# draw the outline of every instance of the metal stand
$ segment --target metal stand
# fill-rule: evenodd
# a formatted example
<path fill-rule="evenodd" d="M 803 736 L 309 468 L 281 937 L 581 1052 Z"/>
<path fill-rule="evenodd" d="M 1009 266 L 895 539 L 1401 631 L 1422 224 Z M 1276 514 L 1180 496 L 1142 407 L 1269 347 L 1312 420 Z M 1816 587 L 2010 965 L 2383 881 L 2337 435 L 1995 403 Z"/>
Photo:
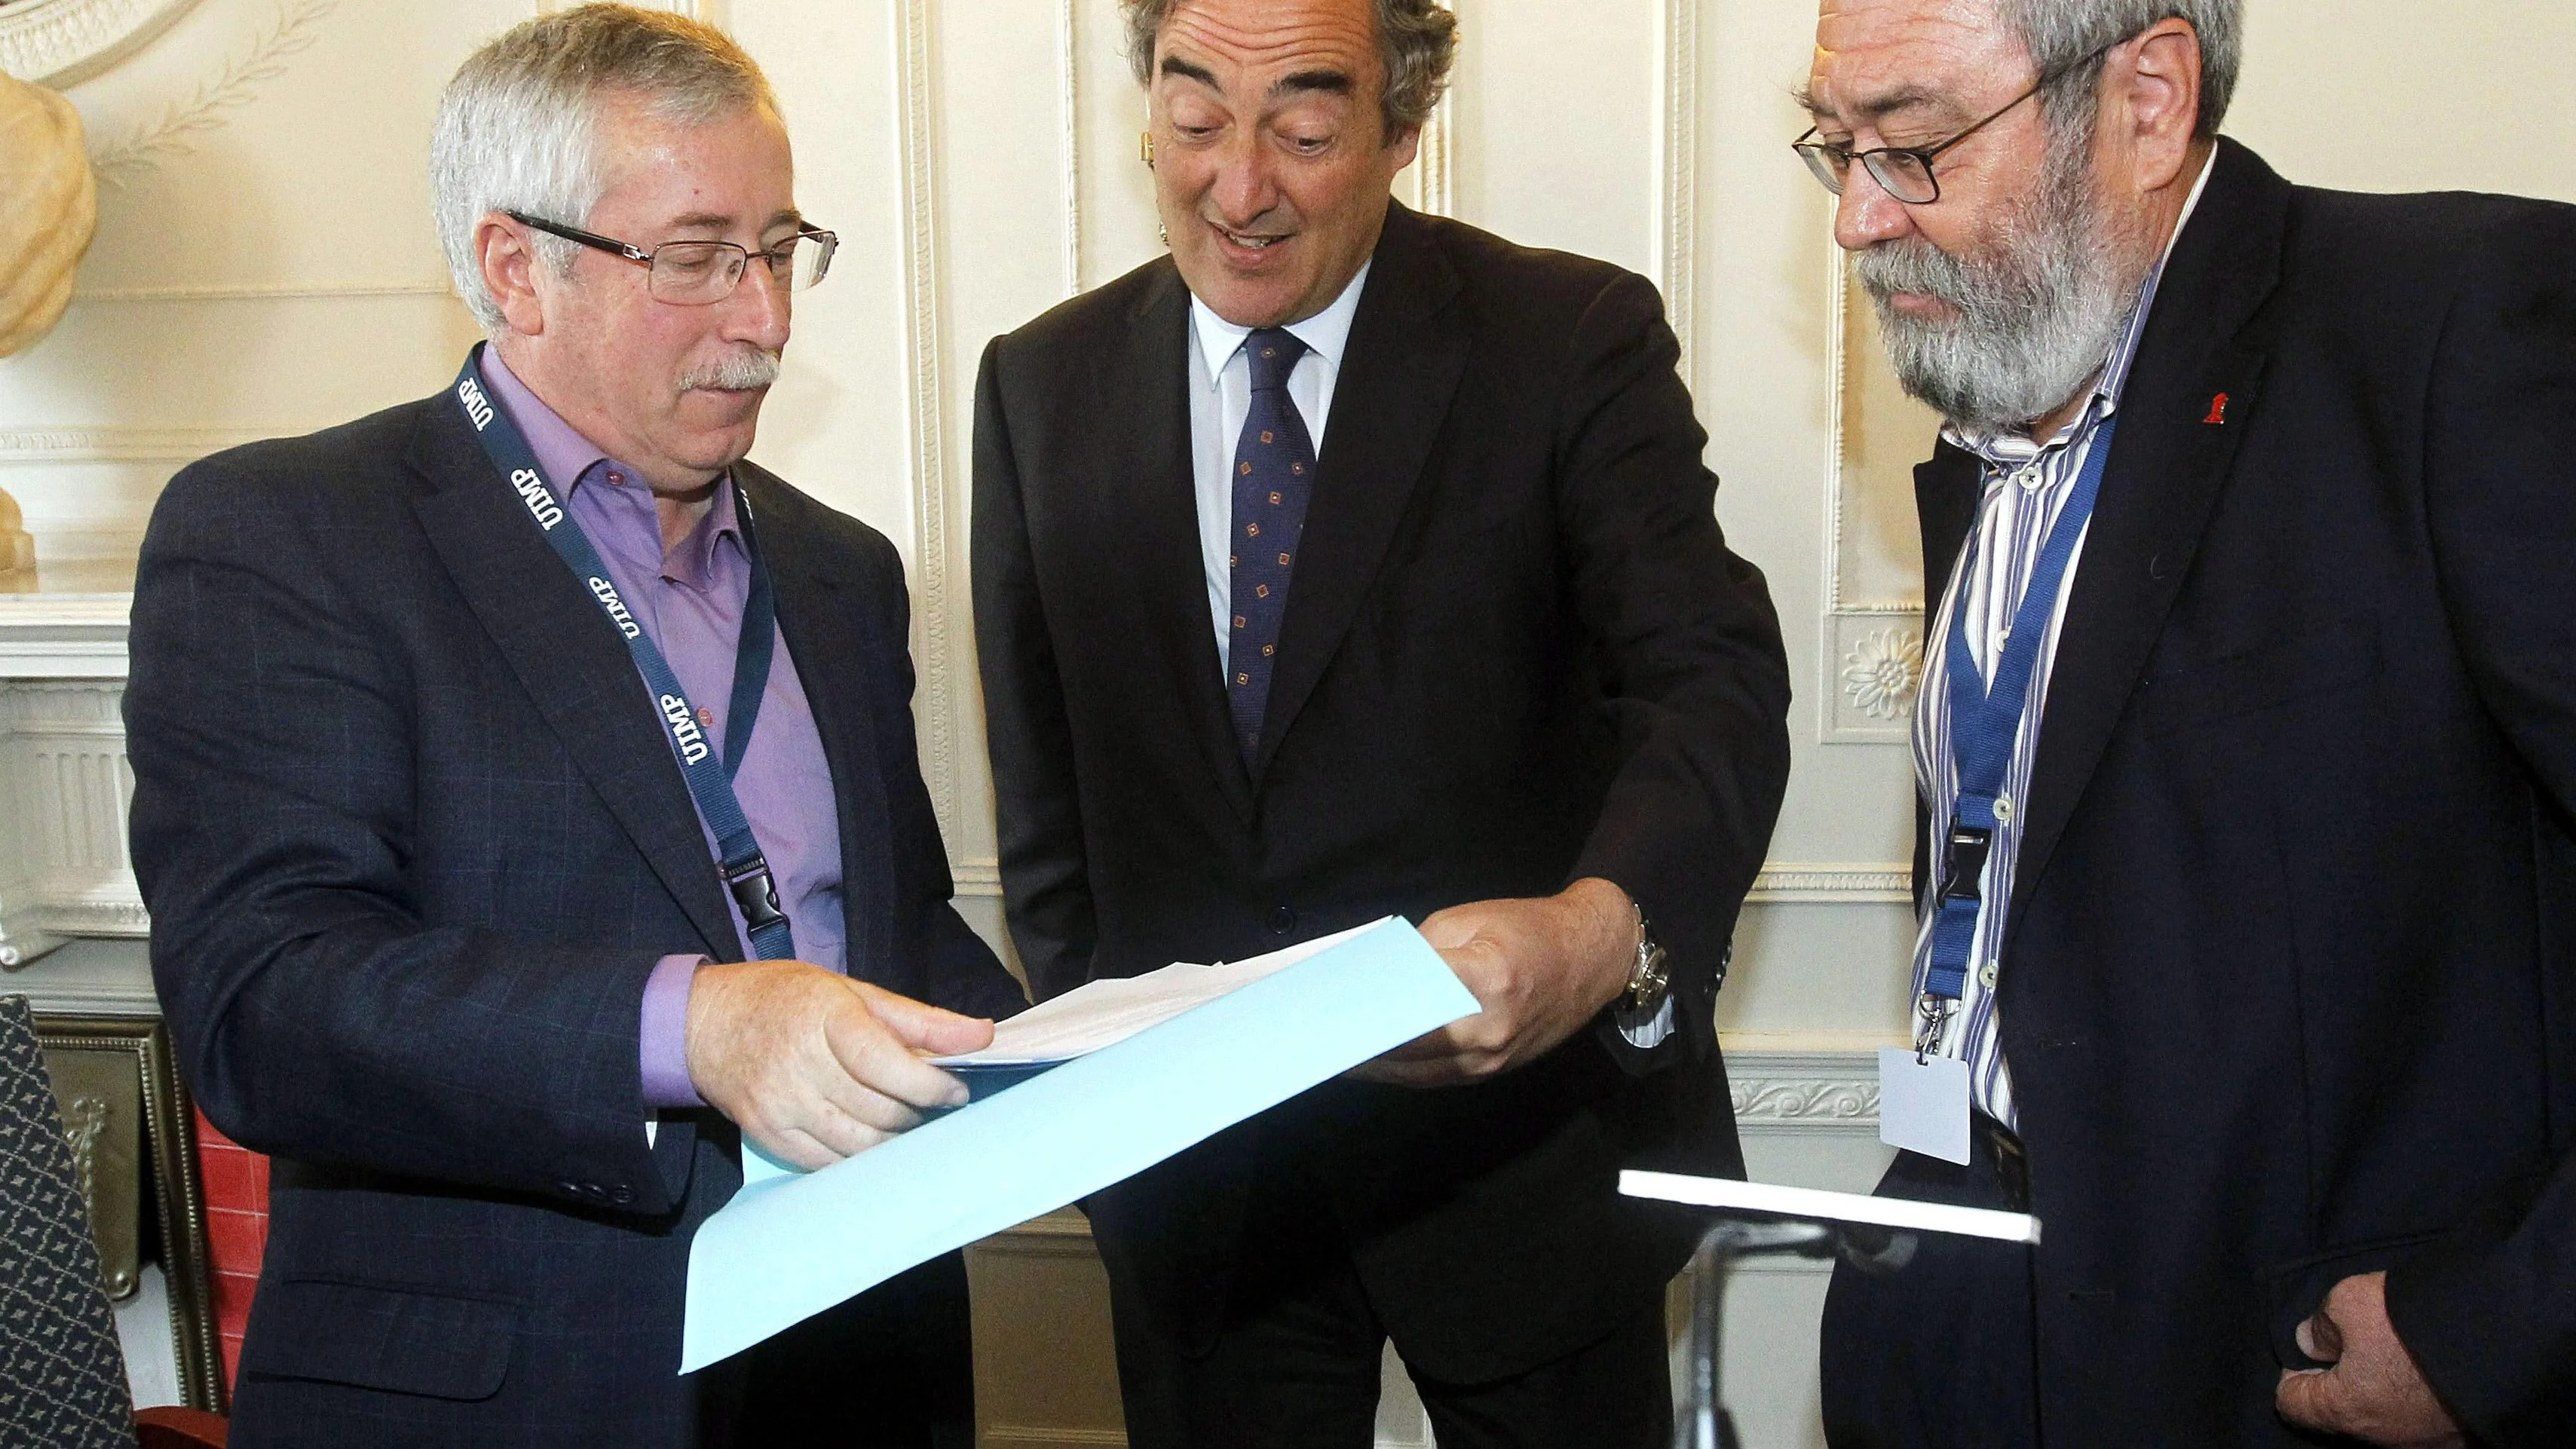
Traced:
<path fill-rule="evenodd" d="M 1721 1324 L 1725 1279 L 1737 1260 L 1745 1257 L 1791 1255 L 1814 1258 L 1838 1256 L 1865 1272 L 1892 1273 L 1912 1260 L 1917 1244 L 1913 1233 L 1858 1225 L 1838 1225 L 1806 1220 L 1762 1217 L 1718 1220 L 1704 1234 L 1694 1254 L 1689 1386 L 1677 1413 L 1674 1449 L 1742 1449 L 1720 1390 Z"/>

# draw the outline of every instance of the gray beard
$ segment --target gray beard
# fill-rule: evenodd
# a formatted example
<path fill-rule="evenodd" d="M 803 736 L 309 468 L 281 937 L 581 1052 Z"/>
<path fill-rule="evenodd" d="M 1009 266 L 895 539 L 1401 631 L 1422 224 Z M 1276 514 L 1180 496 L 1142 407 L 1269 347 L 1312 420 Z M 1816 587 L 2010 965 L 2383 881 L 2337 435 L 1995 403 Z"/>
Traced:
<path fill-rule="evenodd" d="M 2128 327 L 2144 276 L 2130 267 L 2089 182 L 2086 148 L 2061 151 L 1985 256 L 1962 258 L 1942 251 L 1920 236 L 1875 244 L 1855 257 L 1853 270 L 1875 305 L 1895 371 L 1906 392 L 1934 409 L 1964 433 L 1988 435 L 2038 419 L 2073 400 L 2105 363 Z M 1955 308 L 1957 316 L 1936 320 L 1900 314 L 1890 304 L 1899 291 L 1935 297 Z"/>

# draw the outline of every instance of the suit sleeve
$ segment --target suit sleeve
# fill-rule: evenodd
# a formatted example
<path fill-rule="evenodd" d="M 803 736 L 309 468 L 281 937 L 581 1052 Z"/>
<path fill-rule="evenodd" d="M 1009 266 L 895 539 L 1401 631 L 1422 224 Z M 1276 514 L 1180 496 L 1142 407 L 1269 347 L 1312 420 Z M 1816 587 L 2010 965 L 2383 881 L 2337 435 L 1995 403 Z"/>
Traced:
<path fill-rule="evenodd" d="M 2541 800 L 2537 834 L 2563 840 L 2576 823 L 2576 523 L 2576 457 L 2568 449 L 2569 420 L 2576 419 L 2576 285 L 2565 263 L 2576 254 L 2576 227 L 2560 207 L 2524 216 L 2463 265 L 2468 279 L 2447 320 L 2430 382 L 2424 474 L 2428 518 L 2446 604 L 2481 702 L 2522 760 Z M 2562 1155 L 2549 1171 L 2389 1274 L 2387 1302 L 2401 1338 L 2478 1441 L 2503 1446 L 2558 1445 L 2576 1416 L 2576 1302 L 2567 1265 L 2576 1262 L 2576 1156 Z M 2556 1013 L 2562 1047 L 2576 1022 L 2576 952 L 2544 933 L 2538 1000 Z M 2576 899 L 2576 883 L 2562 878 L 2543 883 L 2560 900 Z M 2543 869 L 2564 872 L 2570 851 L 2543 854 Z"/>
<path fill-rule="evenodd" d="M 920 957 L 925 1000 L 944 1009 L 1000 1020 L 1026 1008 L 1027 997 L 993 952 L 955 910 L 953 877 L 932 801 L 918 762 L 917 730 L 910 705 L 916 683 L 909 650 L 910 606 L 898 557 L 882 537 L 870 536 L 876 555 L 874 603 L 878 616 L 875 632 L 894 679 L 891 687 L 871 692 L 877 703 L 878 760 L 891 816 L 893 847 L 908 857 L 901 875 L 917 884 L 906 907 L 910 915 L 907 927 Z"/>
<path fill-rule="evenodd" d="M 366 560 L 377 522 L 305 480 L 258 476 L 211 460 L 184 471 L 164 492 L 139 559 L 124 710 L 134 783 L 130 828 L 134 866 L 155 923 L 151 943 L 157 990 L 192 1091 L 221 1130 L 260 1152 L 647 1214 L 667 1212 L 686 1184 L 657 1172 L 646 1144 L 638 1048 L 642 994 L 661 952 L 536 947 L 483 930 L 425 925 L 412 894 L 416 711 L 400 641 L 377 621 L 392 604 L 368 596 Z"/>
<path fill-rule="evenodd" d="M 1597 1035 L 1632 1073 L 1653 1070 L 1715 1050 L 1714 1006 L 1737 915 L 1760 869 L 1783 796 L 1789 766 L 1787 669 L 1778 623 L 1760 571 L 1727 548 L 1714 517 L 1715 480 L 1701 461 L 1706 440 L 1676 369 L 1679 350 L 1653 288 L 1641 278 L 1624 273 L 1591 301 L 1574 334 L 1572 372 L 1558 427 L 1558 511 L 1568 547 L 1572 600 L 1601 667 L 1619 763 L 1571 877 L 1599 876 L 1618 884 L 1644 907 L 1671 959 L 1682 1030 L 1649 1052 L 1627 1045 L 1606 1017 Z"/>
<path fill-rule="evenodd" d="M 1004 338 L 986 349 L 979 374 L 974 433 L 972 564 L 976 629 L 996 798 L 999 865 L 1010 929 L 1035 998 L 1044 1001 L 1087 980 L 1097 936 L 1095 906 L 1089 890 L 1071 724 L 1039 590 L 1018 456 L 1014 450 L 1006 404 Z"/>

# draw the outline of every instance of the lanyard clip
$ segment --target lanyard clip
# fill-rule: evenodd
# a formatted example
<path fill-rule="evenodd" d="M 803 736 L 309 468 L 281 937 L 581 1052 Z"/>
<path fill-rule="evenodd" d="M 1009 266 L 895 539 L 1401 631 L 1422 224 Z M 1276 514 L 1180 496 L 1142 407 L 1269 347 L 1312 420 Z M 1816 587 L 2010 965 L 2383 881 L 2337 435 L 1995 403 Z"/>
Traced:
<path fill-rule="evenodd" d="M 1993 829 L 1962 824 L 1955 817 L 1947 836 L 1939 898 L 1943 902 L 1979 902 L 1982 898 L 1982 880 L 1992 848 Z"/>
<path fill-rule="evenodd" d="M 743 917 L 747 932 L 755 933 L 786 920 L 779 901 L 774 880 L 764 856 L 756 854 L 739 868 L 729 868 L 723 872 L 726 884 Z"/>
<path fill-rule="evenodd" d="M 1946 1029 L 1954 1004 L 1951 1000 L 1927 993 L 1918 1000 L 1918 1024 L 1915 1036 L 1915 1047 L 1918 1065 L 1924 1065 L 1929 1058 L 1940 1055 L 1946 1033 Z"/>

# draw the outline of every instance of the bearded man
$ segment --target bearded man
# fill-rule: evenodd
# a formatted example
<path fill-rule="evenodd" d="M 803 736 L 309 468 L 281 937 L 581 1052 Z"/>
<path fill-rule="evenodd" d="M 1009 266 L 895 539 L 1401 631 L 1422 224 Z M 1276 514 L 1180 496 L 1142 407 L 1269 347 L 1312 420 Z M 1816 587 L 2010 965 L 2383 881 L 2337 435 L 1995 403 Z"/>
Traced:
<path fill-rule="evenodd" d="M 2386 1445 L 2559 1445 L 2576 1417 L 2576 640 L 2576 472 L 2563 437 L 2576 408 L 2576 209 L 2501 196 L 2345 196 L 2292 186 L 2217 131 L 2238 69 L 2239 0 L 1833 0 L 1824 7 L 1800 153 L 1839 200 L 1837 234 L 1876 304 L 1903 382 L 1948 420 L 1917 482 L 1933 617 L 1915 739 L 1921 813 L 1915 1050 L 1886 1054 L 1887 1195 L 2035 1212 L 2045 1231 L 2036 1249 L 1936 1239 L 1893 1275 L 1839 1270 L 1824 1317 L 1824 1414 L 1834 1445 L 2287 1445 L 2339 1434 Z"/>

